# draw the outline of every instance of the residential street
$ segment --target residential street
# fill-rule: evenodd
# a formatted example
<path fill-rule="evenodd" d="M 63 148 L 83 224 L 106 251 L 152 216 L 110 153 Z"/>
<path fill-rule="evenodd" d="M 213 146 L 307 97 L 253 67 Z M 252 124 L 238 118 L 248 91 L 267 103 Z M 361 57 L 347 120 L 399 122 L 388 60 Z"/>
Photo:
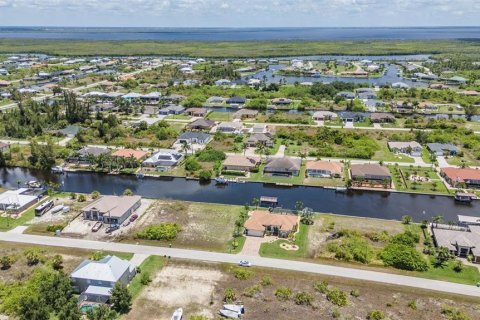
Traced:
<path fill-rule="evenodd" d="M 66 247 L 95 250 L 99 250 L 134 253 L 134 254 L 168 256 L 175 258 L 202 261 L 229 263 L 235 264 L 242 260 L 249 260 L 256 266 L 312 273 L 349 278 L 358 280 L 371 281 L 392 285 L 398 285 L 436 291 L 445 293 L 471 296 L 480 298 L 480 288 L 476 288 L 475 284 L 470 285 L 466 285 L 434 280 L 364 270 L 288 260 L 282 260 L 258 257 L 247 257 L 239 255 L 192 250 L 158 247 L 130 244 L 74 239 L 0 232 L 0 241 L 5 241 L 15 243 L 25 243 L 34 245 L 38 245 Z"/>

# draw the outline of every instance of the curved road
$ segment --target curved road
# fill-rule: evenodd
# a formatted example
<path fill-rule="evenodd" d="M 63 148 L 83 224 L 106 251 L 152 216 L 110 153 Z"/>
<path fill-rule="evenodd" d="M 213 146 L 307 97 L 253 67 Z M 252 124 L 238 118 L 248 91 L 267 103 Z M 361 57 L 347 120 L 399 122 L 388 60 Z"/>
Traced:
<path fill-rule="evenodd" d="M 204 251 L 181 249 L 168 248 L 140 245 L 75 239 L 33 235 L 0 232 L 0 241 L 38 245 L 78 248 L 83 249 L 133 253 L 138 254 L 163 256 L 165 255 L 177 258 L 192 260 L 213 262 L 230 263 L 235 264 L 242 260 L 249 260 L 256 266 L 312 273 L 349 278 L 359 280 L 370 281 L 392 285 L 406 286 L 452 294 L 456 294 L 476 297 L 480 297 L 480 289 L 473 285 L 465 285 L 442 281 L 433 280 L 365 270 L 296 261 L 275 259 L 258 257 L 249 257 L 224 253 L 217 253 Z"/>

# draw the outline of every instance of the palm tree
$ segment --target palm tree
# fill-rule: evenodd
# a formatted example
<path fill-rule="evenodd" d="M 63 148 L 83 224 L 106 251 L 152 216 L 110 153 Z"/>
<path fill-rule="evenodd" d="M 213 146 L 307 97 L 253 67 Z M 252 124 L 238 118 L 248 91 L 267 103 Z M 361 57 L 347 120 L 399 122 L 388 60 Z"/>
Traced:
<path fill-rule="evenodd" d="M 256 198 L 253 198 L 252 200 L 252 204 L 255 205 L 256 209 L 257 209 L 260 204 L 260 199 Z"/>
<path fill-rule="evenodd" d="M 189 145 L 187 141 L 183 141 L 181 145 L 182 152 L 186 155 L 188 153 Z"/>
<path fill-rule="evenodd" d="M 247 148 L 248 148 L 247 144 L 243 142 L 241 146 L 242 152 L 243 150 L 243 155 L 245 156 Z"/>
<path fill-rule="evenodd" d="M 436 225 L 435 224 L 436 228 L 438 224 L 439 223 L 443 222 L 443 218 L 444 219 L 442 215 L 438 215 L 433 217 L 432 218 L 432 223 L 433 221 Z"/>

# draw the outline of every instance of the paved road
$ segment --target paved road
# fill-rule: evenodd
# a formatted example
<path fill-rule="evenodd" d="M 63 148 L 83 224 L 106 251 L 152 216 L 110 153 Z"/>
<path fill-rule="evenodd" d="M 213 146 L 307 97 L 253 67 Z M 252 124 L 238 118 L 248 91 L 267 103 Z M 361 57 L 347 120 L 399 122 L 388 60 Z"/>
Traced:
<path fill-rule="evenodd" d="M 228 263 L 238 263 L 239 260 L 248 259 L 256 266 L 280 269 L 342 277 L 360 280 L 377 282 L 392 285 L 396 285 L 412 287 L 420 289 L 431 290 L 446 293 L 463 295 L 476 297 L 480 297 L 480 289 L 473 285 L 464 285 L 441 281 L 418 278 L 386 273 L 311 263 L 258 257 L 247 257 L 239 255 L 192 250 L 157 247 L 131 244 L 127 244 L 86 240 L 19 234 L 0 232 L 0 241 L 4 241 L 16 243 L 25 243 L 35 245 L 55 246 L 95 250 L 100 250 L 148 255 L 170 256 L 174 258 L 202 261 Z"/>

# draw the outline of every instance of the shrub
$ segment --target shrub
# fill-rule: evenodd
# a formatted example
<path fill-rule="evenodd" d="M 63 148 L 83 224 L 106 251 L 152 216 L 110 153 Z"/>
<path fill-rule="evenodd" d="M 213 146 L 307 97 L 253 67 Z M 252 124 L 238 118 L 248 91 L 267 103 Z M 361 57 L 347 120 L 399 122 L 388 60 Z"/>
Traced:
<path fill-rule="evenodd" d="M 32 248 L 24 251 L 24 255 L 29 266 L 37 265 L 39 263 L 44 261 L 45 259 L 45 255 L 44 257 L 43 252 L 38 249 L 34 248 Z"/>
<path fill-rule="evenodd" d="M 394 244 L 388 244 L 380 253 L 380 257 L 385 265 L 394 267 L 398 269 L 413 271 L 424 271 L 428 270 L 428 264 L 420 253 L 416 249 L 406 245 L 392 243 Z"/>
<path fill-rule="evenodd" d="M 350 295 L 356 298 L 358 298 L 360 295 L 360 293 L 358 289 L 353 289 L 355 290 L 351 290 Z"/>
<path fill-rule="evenodd" d="M 367 315 L 367 319 L 370 320 L 381 320 L 385 319 L 385 316 L 383 312 L 379 310 L 371 310 Z"/>
<path fill-rule="evenodd" d="M 6 270 L 10 268 L 15 262 L 15 257 L 12 255 L 5 255 L 0 258 L 1 269 L 4 270 Z"/>
<path fill-rule="evenodd" d="M 77 197 L 77 201 L 80 202 L 85 202 L 86 200 L 86 199 L 85 195 L 81 194 Z"/>
<path fill-rule="evenodd" d="M 273 281 L 271 277 L 269 276 L 263 276 L 261 281 L 261 285 L 264 286 L 268 286 L 273 284 Z"/>
<path fill-rule="evenodd" d="M 321 293 L 325 294 L 329 291 L 328 287 L 328 283 L 324 281 L 320 282 L 315 282 L 313 286 L 315 290 Z"/>
<path fill-rule="evenodd" d="M 198 170 L 202 167 L 201 166 L 198 161 L 193 158 L 188 158 L 185 162 L 185 169 L 188 171 L 193 172 Z"/>
<path fill-rule="evenodd" d="M 143 285 L 147 285 L 152 281 L 149 273 L 141 273 L 140 279 L 140 283 Z"/>
<path fill-rule="evenodd" d="M 408 307 L 413 310 L 416 310 L 417 309 L 417 305 L 416 300 L 413 300 L 408 303 Z"/>
<path fill-rule="evenodd" d="M 252 286 L 247 288 L 243 291 L 243 295 L 251 298 L 257 295 L 261 290 L 259 285 L 254 285 Z"/>
<path fill-rule="evenodd" d="M 442 306 L 442 311 L 440 312 L 444 315 L 447 320 L 470 320 L 470 316 L 469 318 L 464 312 L 459 309 L 453 307 L 447 306 Z"/>
<path fill-rule="evenodd" d="M 233 271 L 236 278 L 240 280 L 246 280 L 250 278 L 254 275 L 253 271 L 248 270 L 244 268 L 235 268 Z"/>
<path fill-rule="evenodd" d="M 212 177 L 212 172 L 209 170 L 201 170 L 199 174 L 199 180 L 202 182 L 209 182 Z"/>
<path fill-rule="evenodd" d="M 181 231 L 181 227 L 177 224 L 173 223 L 166 223 L 164 224 L 156 224 L 148 226 L 142 231 L 137 233 L 137 237 L 141 239 L 154 240 L 160 240 L 167 241 L 174 240 L 177 236 L 180 231 Z"/>
<path fill-rule="evenodd" d="M 124 190 L 123 195 L 126 196 L 131 196 L 133 195 L 133 191 L 130 189 L 128 188 Z"/>
<path fill-rule="evenodd" d="M 292 291 L 290 288 L 286 287 L 280 287 L 276 289 L 275 294 L 276 298 L 282 301 L 286 301 L 290 299 L 292 296 Z"/>
<path fill-rule="evenodd" d="M 97 199 L 100 195 L 101 194 L 97 191 L 93 191 L 91 194 L 91 198 L 93 199 Z"/>
<path fill-rule="evenodd" d="M 228 303 L 231 303 L 235 301 L 236 299 L 236 294 L 234 289 L 232 288 L 226 288 L 224 292 L 224 301 Z"/>
<path fill-rule="evenodd" d="M 314 299 L 312 295 L 310 293 L 301 291 L 303 292 L 297 292 L 299 293 L 295 294 L 294 300 L 297 305 L 306 305 L 310 306 L 312 303 Z"/>
<path fill-rule="evenodd" d="M 343 291 L 337 288 L 331 288 L 327 293 L 327 300 L 328 300 L 335 305 L 342 307 L 348 304 L 347 295 Z"/>
<path fill-rule="evenodd" d="M 46 229 L 47 232 L 56 232 L 58 230 L 62 230 L 66 227 L 63 225 L 48 225 Z"/>
<path fill-rule="evenodd" d="M 341 314 L 339 310 L 338 309 L 334 309 L 332 312 L 332 317 L 335 319 L 337 319 L 341 317 Z"/>
<path fill-rule="evenodd" d="M 90 257 L 91 260 L 96 261 L 101 260 L 104 256 L 105 258 L 105 253 L 102 251 L 96 251 L 92 253 Z"/>
<path fill-rule="evenodd" d="M 454 271 L 458 273 L 462 272 L 464 267 L 462 262 L 460 260 L 456 260 L 454 263 L 453 268 Z"/>
<path fill-rule="evenodd" d="M 413 247 L 418 243 L 420 239 L 420 235 L 409 230 L 408 230 L 404 232 L 396 235 L 392 237 L 390 241 L 391 243 L 400 244 L 408 246 Z"/>
<path fill-rule="evenodd" d="M 70 199 L 75 200 L 77 197 L 76 193 L 72 192 L 70 194 Z"/>
<path fill-rule="evenodd" d="M 344 230 L 339 232 L 340 236 L 345 235 L 342 241 L 332 242 L 327 247 L 328 251 L 335 253 L 335 258 L 340 260 L 349 261 L 355 261 L 367 264 L 370 262 L 373 256 L 373 248 L 367 242 L 367 241 L 360 236 L 354 233 L 350 233 Z"/>
<path fill-rule="evenodd" d="M 55 270 L 59 270 L 63 268 L 63 258 L 62 256 L 57 254 L 51 258 L 50 263 L 53 269 Z"/>

